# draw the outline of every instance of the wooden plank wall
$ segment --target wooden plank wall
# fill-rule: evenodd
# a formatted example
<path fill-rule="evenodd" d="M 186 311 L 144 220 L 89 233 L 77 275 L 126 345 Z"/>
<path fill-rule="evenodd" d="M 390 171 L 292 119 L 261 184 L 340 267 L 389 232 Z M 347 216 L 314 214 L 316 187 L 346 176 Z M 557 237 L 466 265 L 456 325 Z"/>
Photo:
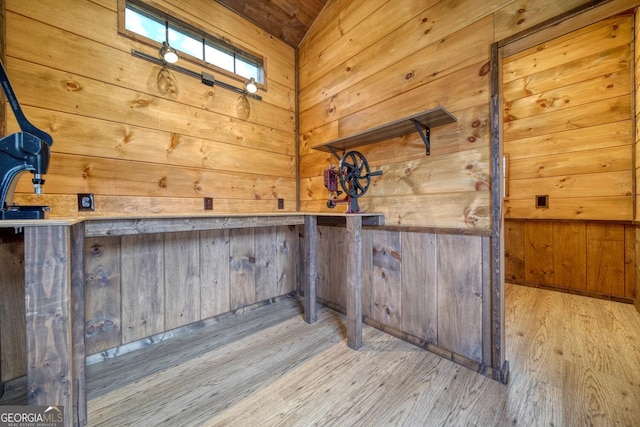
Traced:
<path fill-rule="evenodd" d="M 539 221 L 507 220 L 505 224 L 505 270 L 506 280 L 519 283 L 548 286 L 601 297 L 616 297 L 629 301 L 636 297 L 636 226 L 630 225 L 595 222 Z"/>
<path fill-rule="evenodd" d="M 483 359 L 482 347 L 483 343 L 483 289 L 490 284 L 483 282 L 483 269 L 488 269 L 488 254 L 484 253 L 482 240 L 489 237 L 439 234 L 413 231 L 404 231 L 364 228 L 362 242 L 362 311 L 365 318 L 381 329 L 407 335 L 442 355 L 452 358 L 451 353 L 462 356 L 478 363 L 491 362 Z M 344 310 L 346 306 L 345 283 L 345 258 L 349 254 L 344 254 L 345 238 L 344 228 L 320 225 L 318 237 L 318 298 Z"/>
<path fill-rule="evenodd" d="M 506 218 L 515 218 L 613 220 L 633 220 L 634 191 L 633 138 L 633 16 L 629 14 L 608 19 L 505 58 L 504 63 L 504 153 L 509 156 L 508 197 L 505 201 Z M 548 195 L 548 208 L 536 208 L 536 195 Z"/>
<path fill-rule="evenodd" d="M 85 341 L 87 356 L 144 338 L 290 293 L 297 289 L 296 267 L 299 262 L 298 246 L 299 232 L 296 226 L 279 226 L 275 227 L 139 235 L 116 237 L 98 237 L 86 239 L 85 265 L 86 333 Z"/>
<path fill-rule="evenodd" d="M 360 202 L 365 210 L 384 212 L 387 224 L 486 229 L 490 227 L 490 196 L 489 61 L 491 44 L 589 2 L 581 0 L 543 0 L 535 3 L 517 0 L 494 0 L 486 2 L 463 0 L 457 2 L 413 0 L 405 1 L 373 0 L 362 3 L 338 0 L 327 3 L 300 45 L 300 193 L 301 209 L 305 211 L 327 211 L 322 172 L 330 162 L 337 163 L 330 154 L 313 151 L 310 147 L 441 105 L 454 114 L 458 122 L 432 129 L 431 157 L 425 157 L 425 147 L 417 133 L 361 148 L 374 170 L 382 170 L 385 174 L 375 178 L 369 192 Z"/>
<path fill-rule="evenodd" d="M 51 216 L 71 216 L 77 214 L 77 192 L 95 193 L 96 214 L 198 213 L 204 210 L 204 197 L 213 197 L 213 213 L 277 212 L 278 199 L 284 199 L 284 211 L 296 211 L 295 50 L 240 18 L 222 5 L 210 0 L 161 0 L 154 3 L 186 22 L 264 55 L 266 64 L 266 91 L 260 91 L 263 102 L 245 98 L 229 90 L 204 85 L 197 79 L 175 72 L 163 73 L 161 67 L 131 56 L 133 48 L 155 56 L 158 51 L 117 34 L 117 0 L 6 0 L 7 50 L 6 64 L 12 85 L 28 119 L 53 136 L 52 159 L 44 190 L 46 195 L 36 201 L 28 175 L 21 179 L 16 200 L 22 203 L 46 203 L 52 206 Z M 175 87 L 171 92 L 162 91 L 158 79 L 173 78 Z M 212 71 L 216 78 L 241 87 L 243 83 Z M 13 115 L 8 110 L 8 132 L 18 131 Z M 178 65 L 200 72 L 200 67 L 179 60 Z"/>
<path fill-rule="evenodd" d="M 8 236 L 4 229 L 0 241 L 0 260 L 2 260 L 2 267 L 0 271 L 0 287 L 1 291 L 0 306 L 0 356 L 1 360 L 0 371 L 0 381 L 5 381 L 26 374 L 26 358 L 25 351 L 26 345 L 24 259 L 24 246 L 22 235 L 16 237 Z"/>
<path fill-rule="evenodd" d="M 506 223 L 505 244 L 506 279 L 517 282 L 556 287 L 587 294 L 631 300 L 636 296 L 636 265 L 635 226 L 619 222 L 634 220 L 635 165 L 633 76 L 635 67 L 633 54 L 634 26 L 633 15 L 623 14 L 606 19 L 504 58 L 504 151 L 508 158 L 508 194 L 505 200 Z M 548 195 L 548 208 L 536 208 L 536 195 Z M 520 219 L 537 219 L 528 223 Z"/>
<path fill-rule="evenodd" d="M 274 227 L 140 235 L 116 237 L 95 237 L 85 239 L 85 343 L 87 356 L 216 316 L 285 295 L 298 289 L 299 241 L 300 230 L 295 226 L 274 226 Z M 10 380 L 25 375 L 25 326 L 24 247 L 21 238 L 0 243 L 0 257 L 4 262 L 4 268 L 0 270 L 0 285 L 2 292 L 0 303 L 0 337 L 2 341 L 2 380 Z"/>

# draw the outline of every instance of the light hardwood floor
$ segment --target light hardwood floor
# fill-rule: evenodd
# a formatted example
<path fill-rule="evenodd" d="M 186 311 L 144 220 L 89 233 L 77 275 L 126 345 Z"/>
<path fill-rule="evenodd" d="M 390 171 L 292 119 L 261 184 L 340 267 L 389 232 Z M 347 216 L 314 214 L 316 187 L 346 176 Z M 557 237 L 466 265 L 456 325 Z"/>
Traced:
<path fill-rule="evenodd" d="M 588 426 L 640 426 L 640 315 L 631 305 L 508 284 L 506 290 L 507 359 L 510 363 L 510 384 L 504 385 L 364 325 L 362 350 L 354 351 L 345 346 L 345 317 L 329 309 L 319 309 L 319 321 L 313 325 L 304 324 L 300 302 L 291 298 L 171 340 L 89 367 L 89 421 L 92 426 L 293 426 L 365 426 L 388 425 L 419 426 Z"/>

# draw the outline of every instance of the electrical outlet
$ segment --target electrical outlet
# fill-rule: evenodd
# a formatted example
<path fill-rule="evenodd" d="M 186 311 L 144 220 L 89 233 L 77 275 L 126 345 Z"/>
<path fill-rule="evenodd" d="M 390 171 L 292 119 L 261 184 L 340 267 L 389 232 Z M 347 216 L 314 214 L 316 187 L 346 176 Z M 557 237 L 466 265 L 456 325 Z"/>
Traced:
<path fill-rule="evenodd" d="M 549 196 L 547 195 L 536 195 L 536 206 L 534 206 L 538 209 L 547 208 L 549 207 L 549 200 L 548 202 Z"/>
<path fill-rule="evenodd" d="M 204 210 L 213 210 L 213 198 L 207 197 L 205 197 L 204 200 Z"/>
<path fill-rule="evenodd" d="M 93 193 L 77 193 L 78 201 L 78 211 L 95 211 L 94 195 Z"/>

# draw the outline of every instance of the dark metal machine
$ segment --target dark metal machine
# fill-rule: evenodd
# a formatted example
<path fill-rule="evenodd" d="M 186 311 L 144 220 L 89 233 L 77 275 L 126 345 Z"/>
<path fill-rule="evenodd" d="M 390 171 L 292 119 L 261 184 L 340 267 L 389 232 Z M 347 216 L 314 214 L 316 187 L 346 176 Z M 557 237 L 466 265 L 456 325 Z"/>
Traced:
<path fill-rule="evenodd" d="M 383 171 L 377 171 L 371 172 L 369 165 L 365 157 L 359 151 L 352 151 L 346 152 L 341 158 L 334 149 L 330 148 L 334 156 L 339 160 L 339 164 L 337 168 L 332 164 L 329 169 L 324 171 L 324 185 L 331 195 L 326 205 L 330 208 L 334 208 L 338 203 L 346 203 L 348 206 L 346 213 L 360 213 L 358 198 L 362 197 L 368 190 L 371 182 L 371 177 L 383 175 Z M 343 192 L 346 193 L 344 197 L 339 199 Z M 339 183 L 342 191 L 337 188 Z"/>
<path fill-rule="evenodd" d="M 47 173 L 50 157 L 50 147 L 53 143 L 52 137 L 47 133 L 39 129 L 29 122 L 23 113 L 11 86 L 3 64 L 0 61 L 0 83 L 20 127 L 21 131 L 6 136 L 0 139 L 0 219 L 44 219 L 49 210 L 49 206 L 21 206 L 13 203 L 13 197 L 15 188 L 21 175 L 29 170 L 34 176 L 32 180 L 35 194 L 42 194 L 42 186 L 44 182 L 43 175 Z"/>

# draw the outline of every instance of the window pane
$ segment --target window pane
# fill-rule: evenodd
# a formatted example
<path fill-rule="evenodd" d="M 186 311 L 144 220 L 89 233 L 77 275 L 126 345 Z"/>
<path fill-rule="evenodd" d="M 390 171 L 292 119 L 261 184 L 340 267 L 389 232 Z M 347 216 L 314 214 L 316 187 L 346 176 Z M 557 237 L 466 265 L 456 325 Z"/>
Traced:
<path fill-rule="evenodd" d="M 249 63 L 241 59 L 236 58 L 236 74 L 244 77 L 249 78 L 253 77 L 256 81 L 260 81 L 258 74 L 258 67 L 254 64 Z"/>
<path fill-rule="evenodd" d="M 207 44 L 205 47 L 205 61 L 212 64 L 231 72 L 234 72 L 234 59 L 233 55 L 218 49 Z"/>
<path fill-rule="evenodd" d="M 263 65 L 262 60 L 229 45 L 225 41 L 203 33 L 198 29 L 168 17 L 169 21 L 168 41 L 170 45 L 186 58 L 192 57 L 210 64 L 245 78 L 253 78 L 258 82 L 263 83 Z M 125 30 L 144 36 L 160 44 L 167 39 L 165 15 L 161 12 L 151 8 L 147 8 L 137 3 L 131 3 L 127 2 L 125 13 Z"/>
<path fill-rule="evenodd" d="M 169 45 L 177 50 L 188 54 L 199 59 L 203 59 L 203 42 L 201 39 L 197 39 L 180 31 L 170 27 L 169 30 Z"/>
<path fill-rule="evenodd" d="M 125 25 L 126 29 L 134 32 L 155 41 L 162 43 L 165 39 L 165 25 L 164 23 L 129 8 L 126 8 Z"/>

